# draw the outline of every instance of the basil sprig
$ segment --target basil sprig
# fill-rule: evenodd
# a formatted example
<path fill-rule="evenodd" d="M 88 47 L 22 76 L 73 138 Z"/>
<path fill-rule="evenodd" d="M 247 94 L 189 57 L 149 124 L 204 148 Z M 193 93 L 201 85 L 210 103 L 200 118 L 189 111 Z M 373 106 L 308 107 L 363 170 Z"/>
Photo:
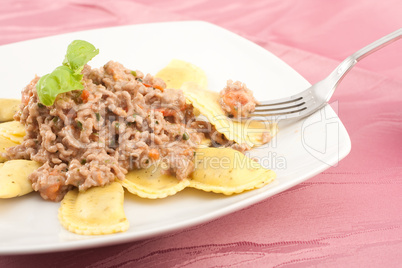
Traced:
<path fill-rule="evenodd" d="M 41 77 L 36 85 L 37 93 L 40 103 L 47 106 L 53 105 L 58 94 L 76 90 L 81 90 L 85 88 L 81 82 L 82 78 L 81 72 L 85 65 L 87 63 L 95 56 L 99 53 L 99 50 L 95 48 L 92 44 L 82 40 L 75 40 L 68 46 L 63 65 L 58 67 L 52 72 Z"/>
<path fill-rule="evenodd" d="M 89 62 L 92 58 L 99 54 L 99 49 L 97 49 L 91 44 L 85 41 L 81 40 L 75 40 L 68 46 L 66 55 L 63 64 L 73 70 L 75 74 L 80 74 L 85 64 Z"/>

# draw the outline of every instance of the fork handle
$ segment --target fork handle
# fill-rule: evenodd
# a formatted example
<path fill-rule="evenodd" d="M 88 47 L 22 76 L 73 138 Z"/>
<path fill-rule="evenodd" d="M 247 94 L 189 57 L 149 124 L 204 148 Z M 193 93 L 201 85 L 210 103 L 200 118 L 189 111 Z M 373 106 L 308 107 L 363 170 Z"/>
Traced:
<path fill-rule="evenodd" d="M 402 28 L 399 29 L 387 35 L 368 45 L 351 55 L 351 57 L 355 58 L 357 62 L 358 61 L 378 50 L 401 38 L 402 38 Z"/>
<path fill-rule="evenodd" d="M 328 78 L 333 82 L 333 91 L 339 83 L 350 69 L 359 61 L 367 56 L 380 49 L 401 38 L 402 38 L 402 28 L 401 28 L 381 38 L 359 50 L 347 58 L 330 74 Z M 328 101 L 332 94 L 327 97 L 327 102 Z"/>

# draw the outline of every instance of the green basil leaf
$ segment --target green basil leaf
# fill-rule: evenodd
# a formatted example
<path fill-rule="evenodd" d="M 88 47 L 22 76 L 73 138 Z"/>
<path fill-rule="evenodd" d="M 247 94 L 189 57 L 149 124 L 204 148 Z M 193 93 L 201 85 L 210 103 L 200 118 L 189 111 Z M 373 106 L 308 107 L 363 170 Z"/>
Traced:
<path fill-rule="evenodd" d="M 52 73 L 42 76 L 36 85 L 37 92 L 39 100 L 44 105 L 48 106 L 52 106 L 58 94 L 80 89 L 83 89 L 84 87 L 81 83 L 82 75 L 77 75 L 69 68 L 65 66 L 58 66 Z"/>
<path fill-rule="evenodd" d="M 68 47 L 63 64 L 73 70 L 74 74 L 79 74 L 82 70 L 85 64 L 86 64 L 95 56 L 99 53 L 99 49 L 96 49 L 93 45 L 88 42 L 81 40 L 74 40 Z"/>

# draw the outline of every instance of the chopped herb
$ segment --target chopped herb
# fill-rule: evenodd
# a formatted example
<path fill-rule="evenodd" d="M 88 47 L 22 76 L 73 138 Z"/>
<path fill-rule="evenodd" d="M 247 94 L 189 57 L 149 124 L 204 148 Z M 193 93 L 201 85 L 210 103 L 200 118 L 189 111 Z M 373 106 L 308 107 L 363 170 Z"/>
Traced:
<path fill-rule="evenodd" d="M 148 164 L 149 163 L 149 159 L 146 159 L 145 164 Z"/>
<path fill-rule="evenodd" d="M 142 82 L 144 81 L 140 78 L 136 79 L 140 82 Z"/>
<path fill-rule="evenodd" d="M 41 103 L 37 103 L 38 107 L 41 108 L 45 107 L 46 106 Z"/>
<path fill-rule="evenodd" d="M 189 138 L 190 138 L 188 133 L 186 131 L 183 135 L 183 140 L 189 140 Z"/>
<path fill-rule="evenodd" d="M 100 114 L 99 113 L 95 113 L 97 121 L 100 121 Z"/>
<path fill-rule="evenodd" d="M 196 152 L 194 150 L 193 152 L 193 156 L 195 157 L 196 156 Z"/>
<path fill-rule="evenodd" d="M 120 123 L 116 123 L 115 126 L 116 129 L 118 129 L 120 125 Z"/>
<path fill-rule="evenodd" d="M 82 130 L 83 130 L 83 126 L 81 122 L 78 120 L 76 122 L 79 129 Z"/>
<path fill-rule="evenodd" d="M 136 71 L 131 71 L 131 73 L 135 78 L 137 75 Z"/>
<path fill-rule="evenodd" d="M 56 116 L 51 120 L 55 123 L 57 122 L 59 118 Z"/>
<path fill-rule="evenodd" d="M 160 123 L 156 120 L 155 123 L 158 124 Z"/>
<path fill-rule="evenodd" d="M 86 159 L 85 158 L 81 160 L 81 164 L 83 165 L 86 164 Z"/>

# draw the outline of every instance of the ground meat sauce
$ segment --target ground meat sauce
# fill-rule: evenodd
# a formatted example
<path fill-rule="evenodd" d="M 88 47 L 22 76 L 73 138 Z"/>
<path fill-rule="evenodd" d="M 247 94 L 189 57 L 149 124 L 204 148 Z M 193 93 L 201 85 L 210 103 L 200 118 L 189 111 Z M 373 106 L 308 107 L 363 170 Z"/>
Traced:
<path fill-rule="evenodd" d="M 22 105 L 14 118 L 25 125 L 26 135 L 22 144 L 8 149 L 7 155 L 9 159 L 30 159 L 43 164 L 40 168 L 31 174 L 29 178 L 35 191 L 39 191 L 44 200 L 60 201 L 69 190 L 76 187 L 80 190 L 85 190 L 91 187 L 106 185 L 116 180 L 123 180 L 128 170 L 146 168 L 155 163 L 165 163 L 161 166 L 163 172 L 175 175 L 179 180 L 187 178 L 194 171 L 194 149 L 204 138 L 210 138 L 214 146 L 232 147 L 242 152 L 251 148 L 230 142 L 212 126 L 207 122 L 196 120 L 193 114 L 193 107 L 187 103 L 182 91 L 175 89 L 167 89 L 163 80 L 148 75 L 144 76 L 140 71 L 132 71 L 115 62 L 111 61 L 99 69 L 91 69 L 87 64 L 82 72 L 83 76 L 84 90 L 76 90 L 58 95 L 53 106 L 44 106 L 38 100 L 36 87 L 39 77 L 34 78 L 25 88 L 22 93 Z"/>
<path fill-rule="evenodd" d="M 220 92 L 220 97 L 219 102 L 222 108 L 226 113 L 230 117 L 248 117 L 250 113 L 254 112 L 257 102 L 253 95 L 252 91 L 246 87 L 246 85 L 238 81 L 234 82 L 232 80 L 228 80 L 226 87 Z"/>

